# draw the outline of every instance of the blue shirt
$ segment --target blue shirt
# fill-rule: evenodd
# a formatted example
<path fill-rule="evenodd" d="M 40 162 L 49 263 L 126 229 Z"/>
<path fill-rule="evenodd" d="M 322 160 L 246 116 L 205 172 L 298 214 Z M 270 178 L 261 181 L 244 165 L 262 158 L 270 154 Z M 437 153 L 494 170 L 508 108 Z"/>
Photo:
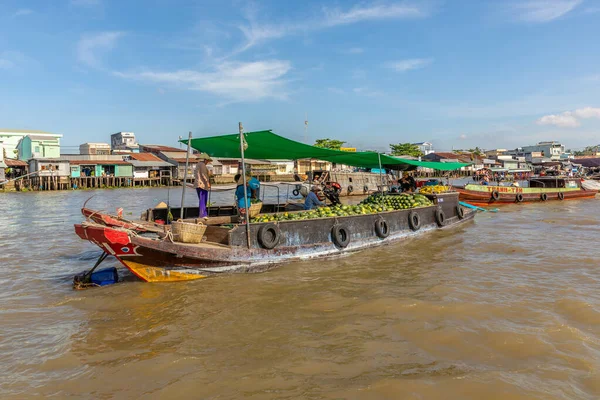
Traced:
<path fill-rule="evenodd" d="M 238 185 L 235 193 L 237 200 L 237 204 L 238 208 L 246 208 L 248 207 L 250 202 L 249 201 L 245 201 L 244 196 L 244 185 Z M 248 200 L 251 196 L 251 192 L 250 188 L 247 188 L 247 194 Z"/>
<path fill-rule="evenodd" d="M 247 208 L 250 206 L 250 202 L 244 200 L 244 185 L 238 185 L 235 193 L 237 200 L 237 204 L 238 208 Z M 249 200 L 252 194 L 252 190 L 259 191 L 260 183 L 256 178 L 252 178 L 248 181 L 246 191 L 247 189 L 247 196 Z M 257 195 L 258 198 L 258 191 Z"/>
<path fill-rule="evenodd" d="M 304 209 L 306 210 L 310 210 L 316 207 L 317 206 L 322 206 L 323 204 L 318 198 L 316 194 L 312 191 L 307 195 L 304 205 Z"/>

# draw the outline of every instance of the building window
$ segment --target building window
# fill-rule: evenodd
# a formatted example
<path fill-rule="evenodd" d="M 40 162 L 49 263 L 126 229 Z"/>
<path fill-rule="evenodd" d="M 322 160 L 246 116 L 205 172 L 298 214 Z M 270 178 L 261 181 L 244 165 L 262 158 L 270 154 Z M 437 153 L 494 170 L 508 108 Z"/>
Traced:
<path fill-rule="evenodd" d="M 41 152 L 40 151 L 40 147 L 39 146 L 35 146 L 34 151 L 37 153 Z"/>

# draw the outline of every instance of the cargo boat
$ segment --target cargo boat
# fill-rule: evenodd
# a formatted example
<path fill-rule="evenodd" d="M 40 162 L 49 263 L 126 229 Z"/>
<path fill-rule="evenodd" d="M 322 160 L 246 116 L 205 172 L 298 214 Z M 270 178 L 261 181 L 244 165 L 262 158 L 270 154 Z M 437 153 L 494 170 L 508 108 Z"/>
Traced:
<path fill-rule="evenodd" d="M 582 187 L 582 182 L 580 178 L 557 177 L 536 177 L 528 180 L 528 187 L 523 187 L 492 185 L 468 184 L 461 188 L 455 188 L 459 193 L 460 200 L 474 205 L 507 204 L 551 201 L 556 200 L 560 201 L 564 200 L 594 198 L 599 190 L 588 190 Z"/>
<path fill-rule="evenodd" d="M 259 272 L 281 263 L 308 258 L 332 256 L 398 241 L 408 237 L 438 229 L 446 229 L 472 220 L 476 211 L 463 209 L 458 203 L 458 193 L 446 193 L 429 196 L 434 204 L 431 206 L 361 215 L 321 218 L 270 223 L 208 225 L 205 234 L 206 240 L 198 244 L 179 243 L 172 240 L 168 226 L 162 232 L 141 232 L 123 227 L 106 225 L 91 221 L 75 225 L 76 234 L 82 239 L 90 241 L 102 249 L 104 253 L 115 256 L 117 260 L 142 280 L 148 282 L 168 282 L 201 279 L 212 275 L 229 272 Z M 250 232 L 248 242 L 247 227 Z"/>

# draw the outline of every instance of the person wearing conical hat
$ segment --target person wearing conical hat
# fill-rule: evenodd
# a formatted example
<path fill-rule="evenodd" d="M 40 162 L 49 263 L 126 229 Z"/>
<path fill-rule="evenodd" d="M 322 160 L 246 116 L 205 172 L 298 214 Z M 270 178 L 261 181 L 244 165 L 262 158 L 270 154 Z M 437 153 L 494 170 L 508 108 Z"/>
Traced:
<path fill-rule="evenodd" d="M 208 217 L 207 203 L 208 201 L 208 193 L 211 187 L 208 167 L 206 166 L 213 160 L 207 154 L 201 153 L 196 158 L 198 162 L 194 173 L 195 185 L 199 200 L 199 217 L 202 218 Z"/>

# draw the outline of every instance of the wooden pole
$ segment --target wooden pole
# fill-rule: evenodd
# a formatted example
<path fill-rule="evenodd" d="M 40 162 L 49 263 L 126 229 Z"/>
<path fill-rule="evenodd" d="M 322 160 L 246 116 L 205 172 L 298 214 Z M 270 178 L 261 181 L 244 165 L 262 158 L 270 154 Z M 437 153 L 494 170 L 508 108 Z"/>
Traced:
<path fill-rule="evenodd" d="M 187 176 L 189 161 L 190 152 L 191 146 L 192 132 L 190 131 L 189 133 L 187 146 L 186 159 L 184 175 L 182 191 L 181 204 L 181 211 L 180 215 L 181 219 L 185 219 L 184 203 L 186 184 L 187 180 Z"/>
<path fill-rule="evenodd" d="M 382 154 L 378 153 L 379 171 L 380 178 L 381 184 L 381 192 L 383 193 L 384 182 L 383 181 L 382 172 L 381 155 Z"/>
<path fill-rule="evenodd" d="M 241 122 L 239 122 L 240 145 L 240 149 L 242 166 L 242 180 L 243 184 L 244 194 L 246 209 L 245 219 L 246 225 L 247 241 L 247 245 L 249 249 L 251 248 L 250 233 L 249 208 L 250 209 L 248 202 L 247 190 L 246 177 L 246 171 L 244 149 L 244 144 L 245 144 L 243 135 L 243 127 Z"/>

